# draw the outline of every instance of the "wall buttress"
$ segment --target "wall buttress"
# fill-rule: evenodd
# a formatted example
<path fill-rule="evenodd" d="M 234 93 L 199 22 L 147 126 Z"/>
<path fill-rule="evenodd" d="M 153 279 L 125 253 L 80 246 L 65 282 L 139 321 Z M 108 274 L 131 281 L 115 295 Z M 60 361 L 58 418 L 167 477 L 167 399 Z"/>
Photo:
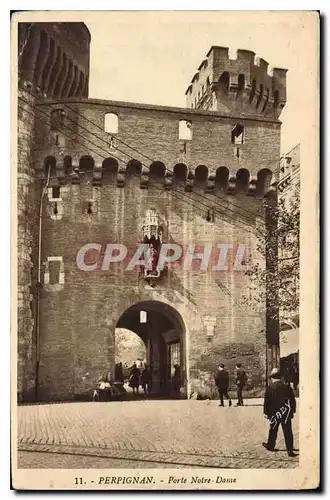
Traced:
<path fill-rule="evenodd" d="M 44 91 L 43 84 L 43 72 L 50 53 L 50 37 L 46 34 L 44 34 L 43 38 L 43 42 L 42 46 L 40 46 L 42 50 L 42 53 L 38 61 L 38 64 L 36 70 L 36 85 Z"/>
<path fill-rule="evenodd" d="M 62 60 L 62 49 L 59 47 L 57 47 L 57 54 L 56 61 L 51 74 L 51 77 L 49 85 L 49 91 L 48 89 L 49 96 L 53 96 L 56 83 L 60 73 L 60 71 Z"/>
<path fill-rule="evenodd" d="M 69 97 L 74 97 L 76 94 L 79 86 L 80 78 L 80 74 L 79 70 L 77 66 L 75 66 L 75 73 L 74 80 L 71 87 L 69 94 Z"/>
<path fill-rule="evenodd" d="M 72 84 L 74 80 L 75 74 L 75 69 L 73 64 L 71 60 L 69 62 L 69 68 L 68 77 L 63 90 L 63 97 L 68 97 Z"/>
<path fill-rule="evenodd" d="M 63 91 L 64 85 L 68 76 L 69 68 L 69 60 L 66 54 L 64 52 L 63 54 L 62 66 L 61 70 L 55 91 L 56 91 L 56 97 L 61 97 Z"/>
<path fill-rule="evenodd" d="M 51 60 L 47 75 L 45 78 L 44 85 L 44 90 L 47 95 L 49 95 L 49 88 L 51 85 L 51 77 L 53 70 L 55 64 L 57 59 L 57 50 L 58 50 L 57 46 L 53 41 L 53 50 L 50 56 L 51 58 Z"/>
<path fill-rule="evenodd" d="M 24 64 L 26 64 L 26 78 L 29 82 L 33 83 L 35 80 L 35 70 L 40 44 L 40 32 L 36 29 L 32 29 L 25 51 L 24 58 Z"/>

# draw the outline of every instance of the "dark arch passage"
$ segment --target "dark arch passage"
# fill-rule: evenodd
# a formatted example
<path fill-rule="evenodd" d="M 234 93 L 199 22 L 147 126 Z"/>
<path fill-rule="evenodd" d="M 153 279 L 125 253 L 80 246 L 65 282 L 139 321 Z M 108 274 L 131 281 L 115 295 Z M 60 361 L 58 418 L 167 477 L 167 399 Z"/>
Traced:
<path fill-rule="evenodd" d="M 184 323 L 179 313 L 170 305 L 157 301 L 150 300 L 138 302 L 129 308 L 122 314 L 117 323 L 116 328 L 120 328 L 129 330 L 135 333 L 142 339 L 146 346 L 146 352 L 147 364 L 151 367 L 152 377 L 151 391 L 152 395 L 171 398 L 186 397 L 186 390 L 185 331 Z M 181 387 L 180 392 L 175 390 L 172 380 L 174 369 L 174 365 L 179 365 Z"/>

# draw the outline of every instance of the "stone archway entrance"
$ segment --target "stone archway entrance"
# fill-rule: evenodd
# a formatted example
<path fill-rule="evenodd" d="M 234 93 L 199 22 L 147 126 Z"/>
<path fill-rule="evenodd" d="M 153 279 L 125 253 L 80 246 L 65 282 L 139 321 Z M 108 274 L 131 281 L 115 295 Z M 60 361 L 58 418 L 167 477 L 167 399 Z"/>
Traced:
<path fill-rule="evenodd" d="M 186 396 L 187 379 L 186 374 L 186 362 L 185 327 L 181 316 L 172 306 L 158 301 L 148 300 L 135 303 L 122 314 L 117 323 L 116 328 L 123 328 L 134 332 L 142 339 L 146 346 L 147 357 L 147 364 L 151 367 L 152 377 L 151 394 L 170 398 L 175 396 L 172 386 L 171 380 L 174 370 L 174 365 L 180 365 L 181 385 L 181 395 Z"/>

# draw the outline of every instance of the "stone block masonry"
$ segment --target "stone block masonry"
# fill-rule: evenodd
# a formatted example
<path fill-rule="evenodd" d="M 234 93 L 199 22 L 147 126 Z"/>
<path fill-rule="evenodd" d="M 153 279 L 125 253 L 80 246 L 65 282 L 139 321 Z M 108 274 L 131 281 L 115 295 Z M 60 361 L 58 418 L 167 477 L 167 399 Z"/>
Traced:
<path fill-rule="evenodd" d="M 18 361 L 18 399 L 33 400 L 35 396 L 34 392 L 35 378 L 35 345 L 34 330 L 35 326 L 34 315 L 35 274 L 34 270 L 37 245 L 37 234 L 36 230 L 37 222 L 38 196 L 39 187 L 35 180 L 35 171 L 33 167 L 32 154 L 34 135 L 34 121 L 29 112 L 34 109 L 34 99 L 27 91 L 19 90 L 19 96 L 24 98 L 27 104 L 20 102 L 18 112 L 18 145 L 17 168 L 17 225 L 18 229 L 17 236 L 17 248 L 18 256 L 17 279 L 18 294 L 17 301 Z"/>

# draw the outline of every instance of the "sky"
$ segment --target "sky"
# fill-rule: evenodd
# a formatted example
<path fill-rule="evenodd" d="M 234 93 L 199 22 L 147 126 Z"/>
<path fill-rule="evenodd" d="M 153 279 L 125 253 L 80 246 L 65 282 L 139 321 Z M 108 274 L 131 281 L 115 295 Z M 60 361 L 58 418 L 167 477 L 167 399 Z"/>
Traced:
<path fill-rule="evenodd" d="M 194 12 L 109 12 L 89 13 L 85 20 L 91 35 L 90 97 L 95 98 L 162 105 L 185 107 L 185 92 L 194 74 L 211 46 L 216 45 L 229 47 L 230 57 L 236 57 L 237 48 L 251 50 L 268 62 L 271 67 L 287 68 L 287 103 L 281 115 L 282 127 L 281 152 L 285 153 L 301 141 L 299 118 L 302 107 L 311 105 L 310 99 L 312 95 L 310 87 L 315 79 L 315 40 L 310 40 L 314 30 L 309 29 L 313 14 L 293 11 L 271 12 L 226 12 L 222 11 Z M 314 50 L 308 50 L 312 46 Z"/>

